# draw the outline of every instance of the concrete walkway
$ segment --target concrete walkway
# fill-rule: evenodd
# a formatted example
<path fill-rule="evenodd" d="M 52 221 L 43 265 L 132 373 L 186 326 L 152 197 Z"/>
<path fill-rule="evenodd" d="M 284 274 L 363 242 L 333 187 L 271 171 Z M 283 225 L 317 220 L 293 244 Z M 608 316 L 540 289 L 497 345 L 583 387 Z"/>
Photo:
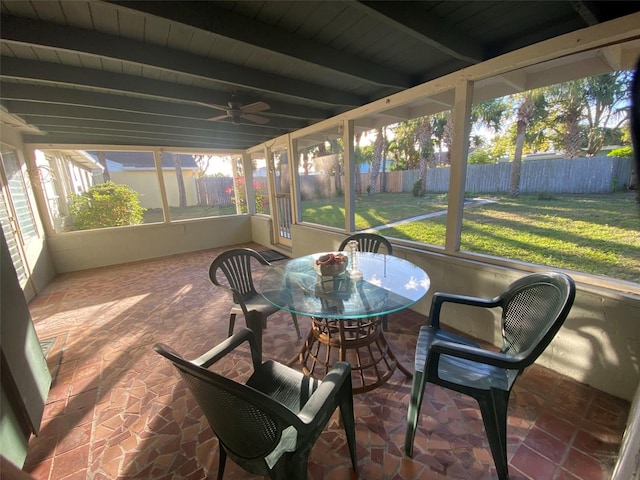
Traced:
<path fill-rule="evenodd" d="M 375 227 L 367 230 L 369 231 L 376 231 L 416 221 L 424 220 L 430 218 L 444 215 L 447 213 L 447 209 L 434 212 L 430 213 L 409 218 L 383 225 Z M 464 206 L 471 206 L 480 205 L 497 202 L 497 200 L 491 199 L 476 199 L 465 201 Z"/>

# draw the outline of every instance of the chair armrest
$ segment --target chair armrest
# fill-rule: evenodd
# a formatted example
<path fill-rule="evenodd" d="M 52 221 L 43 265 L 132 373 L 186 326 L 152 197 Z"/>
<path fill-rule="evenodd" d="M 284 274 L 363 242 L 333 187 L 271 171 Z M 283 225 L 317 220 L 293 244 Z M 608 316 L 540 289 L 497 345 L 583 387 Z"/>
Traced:
<path fill-rule="evenodd" d="M 447 355 L 480 363 L 494 366 L 500 368 L 518 370 L 528 366 L 523 362 L 524 358 L 522 355 L 509 355 L 502 353 L 483 349 L 479 347 L 441 340 L 435 340 L 430 346 L 426 365 L 433 364 L 437 370 L 440 355 Z"/>
<path fill-rule="evenodd" d="M 309 425 L 313 423 L 316 417 L 326 404 L 330 397 L 339 393 L 345 381 L 351 374 L 351 368 L 349 363 L 345 362 L 336 362 L 331 369 L 323 379 L 321 384 L 315 392 L 311 396 L 297 416 L 305 425 Z"/>
<path fill-rule="evenodd" d="M 444 303 L 453 303 L 485 308 L 494 308 L 500 306 L 498 299 L 498 297 L 491 299 L 467 296 L 441 292 L 436 292 L 433 297 L 429 317 L 429 325 L 430 325 L 436 328 L 441 328 L 439 323 L 441 308 Z"/>
<path fill-rule="evenodd" d="M 261 360 L 261 356 L 258 350 L 254 334 L 250 329 L 243 328 L 227 339 L 196 359 L 192 360 L 192 362 L 204 368 L 207 368 L 215 363 L 246 341 L 249 343 L 254 370 L 260 365 Z"/>

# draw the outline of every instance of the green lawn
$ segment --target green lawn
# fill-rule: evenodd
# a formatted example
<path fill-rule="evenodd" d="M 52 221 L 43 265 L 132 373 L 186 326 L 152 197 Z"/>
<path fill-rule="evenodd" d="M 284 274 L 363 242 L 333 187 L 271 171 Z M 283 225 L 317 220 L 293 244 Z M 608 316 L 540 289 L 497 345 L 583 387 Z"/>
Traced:
<path fill-rule="evenodd" d="M 604 195 L 558 195 L 546 200 L 539 199 L 537 195 L 522 195 L 518 198 L 498 197 L 495 203 L 465 207 L 461 244 L 461 250 L 584 272 L 640 283 L 640 208 L 635 202 L 635 193 L 622 192 Z M 360 230 L 446 209 L 446 198 L 434 195 L 419 199 L 410 194 L 377 194 L 373 196 L 359 196 L 356 201 L 356 228 Z M 379 231 L 385 236 L 406 239 L 440 246 L 444 246 L 446 214 L 425 220 L 411 222 Z M 304 219 L 315 223 L 343 228 L 344 222 L 344 208 L 340 203 L 342 198 L 330 200 L 306 201 L 302 203 Z"/>
<path fill-rule="evenodd" d="M 417 215 L 416 211 L 421 214 L 439 211 L 447 208 L 446 195 L 430 195 L 420 199 L 409 193 L 385 193 L 373 195 L 360 195 L 355 198 L 355 223 L 357 231 L 387 224 Z M 344 228 L 345 218 L 344 197 L 337 198 L 306 200 L 302 202 L 303 220 L 321 225 Z"/>
<path fill-rule="evenodd" d="M 179 220 L 217 216 L 232 215 L 236 213 L 236 209 L 235 206 L 226 206 L 222 207 L 212 206 L 192 206 L 184 208 L 176 207 L 170 207 L 170 214 L 171 220 Z M 147 209 L 144 214 L 143 223 L 150 223 L 163 222 L 163 218 L 162 209 Z"/>

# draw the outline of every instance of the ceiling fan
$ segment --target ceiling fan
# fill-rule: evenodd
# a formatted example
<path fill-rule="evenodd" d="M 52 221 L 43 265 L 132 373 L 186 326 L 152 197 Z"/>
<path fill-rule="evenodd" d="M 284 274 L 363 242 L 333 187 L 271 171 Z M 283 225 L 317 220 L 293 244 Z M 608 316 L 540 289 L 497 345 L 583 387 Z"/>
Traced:
<path fill-rule="evenodd" d="M 264 102 L 257 102 L 246 105 L 242 105 L 237 99 L 235 95 L 233 95 L 227 107 L 215 105 L 208 105 L 210 106 L 225 111 L 225 114 L 209 118 L 208 121 L 215 121 L 230 118 L 233 124 L 238 124 L 242 118 L 258 124 L 265 124 L 269 122 L 269 118 L 255 114 L 270 109 L 270 106 Z"/>

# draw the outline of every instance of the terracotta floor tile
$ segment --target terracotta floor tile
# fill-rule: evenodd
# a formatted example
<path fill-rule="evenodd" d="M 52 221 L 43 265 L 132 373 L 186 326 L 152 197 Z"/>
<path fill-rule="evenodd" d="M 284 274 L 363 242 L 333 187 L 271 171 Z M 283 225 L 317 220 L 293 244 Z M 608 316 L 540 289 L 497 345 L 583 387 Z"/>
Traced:
<path fill-rule="evenodd" d="M 212 287 L 207 274 L 208 266 L 222 248 L 146 261 L 61 275 L 29 304 L 39 338 L 58 336 L 65 339 L 56 376 L 48 398 L 40 437 L 31 440 L 26 470 L 39 480 L 77 479 L 110 480 L 117 478 L 190 479 L 215 478 L 218 466 L 218 443 L 191 394 L 171 365 L 152 350 L 153 343 L 162 341 L 192 359 L 226 338 L 230 297 Z M 426 389 L 414 445 L 414 458 L 404 456 L 404 436 L 411 381 L 396 371 L 386 386 L 354 397 L 359 477 L 363 480 L 495 480 L 495 469 L 476 400 L 431 384 Z M 630 404 L 534 364 L 517 380 L 509 403 L 508 452 L 512 480 L 588 480 L 609 478 Z M 352 479 L 348 448 L 335 414 L 309 456 L 309 480 Z M 405 311 L 390 315 L 386 338 L 400 360 L 411 370 L 418 331 L 426 319 L 414 311 Z M 285 363 L 300 347 L 288 313 L 280 312 L 271 317 L 264 335 L 264 355 Z M 219 364 L 230 378 L 245 379 L 251 367 L 247 350 Z M 228 460 L 224 480 L 259 479 Z M 308 332 L 309 318 L 298 317 L 303 336 Z M 245 325 L 242 318 L 237 319 L 236 329 Z"/>
<path fill-rule="evenodd" d="M 555 473 L 559 469 L 558 465 L 544 457 L 534 450 L 523 444 L 517 451 L 510 463 L 516 467 L 520 471 L 532 478 L 541 479 L 552 479 Z"/>
<path fill-rule="evenodd" d="M 561 440 L 546 432 L 534 426 L 525 439 L 524 444 L 531 449 L 550 460 L 556 464 L 560 464 L 562 461 L 566 452 L 568 445 Z"/>
<path fill-rule="evenodd" d="M 89 457 L 89 445 L 88 443 L 80 447 L 55 456 L 50 478 L 55 479 L 59 479 L 69 475 L 85 471 L 87 469 Z"/>
<path fill-rule="evenodd" d="M 574 475 L 582 480 L 606 480 L 610 478 L 610 473 L 607 468 L 593 458 L 573 448 L 569 450 L 569 451 L 566 459 L 562 465 L 563 469 Z"/>

